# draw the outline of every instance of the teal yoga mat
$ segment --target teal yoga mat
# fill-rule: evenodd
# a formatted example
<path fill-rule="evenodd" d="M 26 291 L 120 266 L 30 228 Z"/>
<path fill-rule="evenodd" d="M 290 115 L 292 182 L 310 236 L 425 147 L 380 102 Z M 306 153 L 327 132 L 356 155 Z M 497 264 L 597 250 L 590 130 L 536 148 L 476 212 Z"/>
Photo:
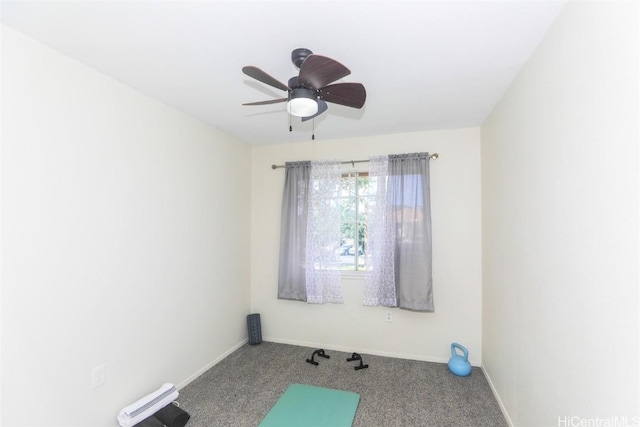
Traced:
<path fill-rule="evenodd" d="M 308 385 L 291 384 L 262 421 L 259 427 L 348 427 L 352 425 L 360 398 L 357 393 Z"/>

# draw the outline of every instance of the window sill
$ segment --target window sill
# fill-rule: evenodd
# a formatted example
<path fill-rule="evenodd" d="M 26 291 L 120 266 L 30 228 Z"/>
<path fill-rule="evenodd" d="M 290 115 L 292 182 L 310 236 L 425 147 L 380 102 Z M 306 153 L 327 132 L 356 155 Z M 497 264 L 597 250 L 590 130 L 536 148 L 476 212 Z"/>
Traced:
<path fill-rule="evenodd" d="M 341 271 L 341 277 L 342 279 L 364 281 L 365 276 L 365 272 L 363 271 Z"/>

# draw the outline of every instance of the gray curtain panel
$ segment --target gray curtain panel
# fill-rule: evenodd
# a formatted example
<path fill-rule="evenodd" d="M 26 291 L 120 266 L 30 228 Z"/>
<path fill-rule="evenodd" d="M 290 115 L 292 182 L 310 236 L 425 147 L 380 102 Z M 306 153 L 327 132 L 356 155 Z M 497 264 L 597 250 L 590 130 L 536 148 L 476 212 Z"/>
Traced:
<path fill-rule="evenodd" d="M 395 227 L 395 264 L 396 294 L 399 307 L 419 311 L 433 311 L 432 280 L 432 250 L 429 167 L 429 153 L 412 153 L 414 154 L 389 155 L 388 166 L 389 172 L 387 194 L 388 199 L 393 205 Z"/>
<path fill-rule="evenodd" d="M 278 289 L 278 298 L 303 301 L 307 301 L 305 271 L 306 235 L 308 215 L 308 204 L 311 161 L 285 163 L 286 169 L 282 206 Z"/>

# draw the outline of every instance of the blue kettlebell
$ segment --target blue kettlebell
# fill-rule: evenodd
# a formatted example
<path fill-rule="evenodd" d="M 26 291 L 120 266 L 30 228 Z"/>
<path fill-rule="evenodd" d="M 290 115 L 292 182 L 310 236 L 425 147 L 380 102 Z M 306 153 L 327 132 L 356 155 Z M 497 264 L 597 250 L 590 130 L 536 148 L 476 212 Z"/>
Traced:
<path fill-rule="evenodd" d="M 448 363 L 449 370 L 454 374 L 458 376 L 467 376 L 471 373 L 472 367 L 468 360 L 468 350 L 463 346 L 457 343 L 451 343 L 451 350 L 452 356 Z M 459 355 L 456 351 L 457 349 L 463 352 L 463 355 Z"/>

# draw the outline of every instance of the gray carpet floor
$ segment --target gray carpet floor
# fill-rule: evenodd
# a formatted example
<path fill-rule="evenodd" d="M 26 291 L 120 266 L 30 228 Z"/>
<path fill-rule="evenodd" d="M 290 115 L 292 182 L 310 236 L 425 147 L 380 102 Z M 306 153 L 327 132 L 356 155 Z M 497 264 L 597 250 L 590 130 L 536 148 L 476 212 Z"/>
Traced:
<path fill-rule="evenodd" d="M 485 427 L 498 427 L 507 425 L 481 369 L 474 367 L 469 377 L 457 377 L 449 372 L 446 364 L 426 362 L 361 354 L 364 362 L 369 368 L 356 371 L 357 362 L 346 362 L 352 353 L 325 350 L 331 359 L 317 358 L 320 366 L 314 366 L 304 361 L 314 352 L 312 348 L 266 342 L 255 345 L 246 344 L 199 377 L 180 391 L 180 406 L 192 416 L 186 427 L 257 426 L 290 384 L 300 383 L 356 392 L 361 396 L 353 427 L 390 426 Z"/>

